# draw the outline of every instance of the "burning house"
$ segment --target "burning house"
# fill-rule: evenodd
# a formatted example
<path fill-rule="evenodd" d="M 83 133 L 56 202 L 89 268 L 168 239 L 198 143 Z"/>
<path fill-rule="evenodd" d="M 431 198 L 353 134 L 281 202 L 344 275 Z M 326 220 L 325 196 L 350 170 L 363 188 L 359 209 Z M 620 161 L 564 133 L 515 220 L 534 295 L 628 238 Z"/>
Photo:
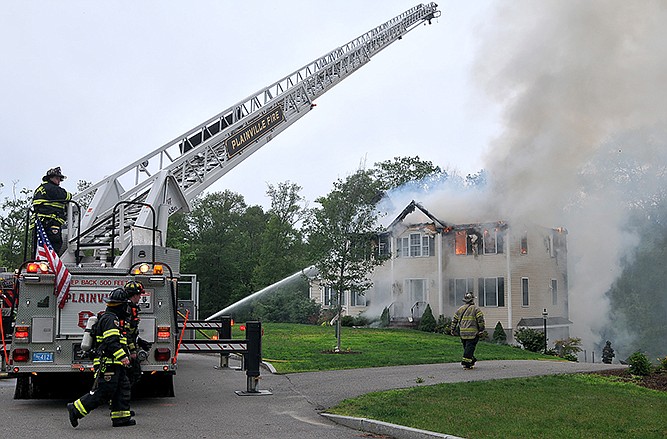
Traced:
<path fill-rule="evenodd" d="M 463 295 L 469 291 L 473 292 L 485 315 L 488 330 L 491 334 L 497 322 L 501 323 L 511 342 L 514 330 L 520 327 L 542 329 L 546 319 L 548 337 L 551 344 L 556 340 L 569 337 L 568 295 L 566 230 L 559 228 L 550 228 L 499 221 L 462 224 L 451 224 L 437 218 L 419 203 L 412 201 L 388 226 L 379 239 L 379 253 L 389 258 L 372 273 L 373 287 L 361 295 L 344 295 L 343 304 L 344 313 L 350 315 L 367 314 L 377 317 L 386 307 L 394 324 L 408 324 L 418 322 L 428 304 L 436 318 L 440 315 L 451 317 L 462 302 Z M 325 307 L 334 306 L 336 295 L 325 287 L 314 284 L 310 296 Z"/>

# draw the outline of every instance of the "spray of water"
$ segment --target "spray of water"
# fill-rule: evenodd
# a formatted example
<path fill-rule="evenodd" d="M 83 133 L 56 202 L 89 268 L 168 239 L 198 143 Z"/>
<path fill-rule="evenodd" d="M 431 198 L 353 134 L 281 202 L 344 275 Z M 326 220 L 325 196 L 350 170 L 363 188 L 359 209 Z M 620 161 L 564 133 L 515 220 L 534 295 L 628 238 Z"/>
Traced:
<path fill-rule="evenodd" d="M 236 302 L 217 312 L 205 319 L 207 321 L 213 320 L 221 316 L 228 315 L 233 311 L 242 307 L 250 303 L 255 300 L 259 299 L 263 296 L 304 277 L 311 279 L 317 275 L 317 270 L 314 266 L 310 266 L 291 275 L 254 293 Z"/>

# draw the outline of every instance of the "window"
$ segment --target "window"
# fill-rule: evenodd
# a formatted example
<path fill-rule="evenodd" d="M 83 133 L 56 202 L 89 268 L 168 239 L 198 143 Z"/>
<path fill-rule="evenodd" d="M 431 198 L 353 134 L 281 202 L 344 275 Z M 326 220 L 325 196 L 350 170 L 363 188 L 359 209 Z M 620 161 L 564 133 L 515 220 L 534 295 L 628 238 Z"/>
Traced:
<path fill-rule="evenodd" d="M 456 231 L 455 238 L 455 255 L 467 255 L 467 235 L 465 231 Z"/>
<path fill-rule="evenodd" d="M 490 254 L 503 253 L 504 241 L 504 232 L 496 228 L 491 229 L 485 229 L 483 232 L 483 238 L 484 254 Z"/>
<path fill-rule="evenodd" d="M 337 302 L 337 298 L 335 290 L 329 286 L 325 286 L 323 292 L 323 298 L 322 302 L 323 306 L 335 306 Z"/>
<path fill-rule="evenodd" d="M 391 251 L 390 246 L 390 235 L 388 234 L 381 234 L 378 238 L 378 252 L 379 256 L 389 256 Z"/>
<path fill-rule="evenodd" d="M 521 237 L 520 246 L 520 253 L 523 254 L 528 254 L 528 241 L 527 232 L 524 232 Z"/>
<path fill-rule="evenodd" d="M 402 237 L 397 239 L 398 247 L 398 257 L 426 257 L 434 254 L 434 238 L 417 233 L 411 233 L 408 237 Z"/>
<path fill-rule="evenodd" d="M 529 293 L 528 282 L 528 278 L 523 278 L 521 279 L 522 291 L 522 306 L 526 307 L 529 306 Z"/>
<path fill-rule="evenodd" d="M 350 305 L 353 306 L 366 306 L 366 298 L 364 294 L 362 293 L 350 293 Z"/>
<path fill-rule="evenodd" d="M 405 279 L 405 290 L 408 294 L 409 299 L 411 303 L 425 302 L 426 296 L 426 279 Z"/>
<path fill-rule="evenodd" d="M 462 278 L 458 279 L 450 279 L 449 284 L 449 301 L 451 306 L 457 306 L 461 304 L 464 296 L 466 292 L 470 292 L 474 291 L 474 280 L 471 278 L 468 279 Z"/>
<path fill-rule="evenodd" d="M 556 279 L 552 279 L 551 282 L 552 303 L 552 305 L 556 305 L 558 304 L 557 299 L 558 301 L 558 284 Z"/>
<path fill-rule="evenodd" d="M 455 240 L 455 254 L 460 255 L 478 255 L 481 247 L 481 242 L 480 235 L 476 231 L 472 230 L 466 230 L 456 231 Z"/>
<path fill-rule="evenodd" d="M 504 296 L 504 277 L 493 278 L 478 278 L 478 288 L 479 302 L 480 306 L 489 307 L 505 307 Z"/>

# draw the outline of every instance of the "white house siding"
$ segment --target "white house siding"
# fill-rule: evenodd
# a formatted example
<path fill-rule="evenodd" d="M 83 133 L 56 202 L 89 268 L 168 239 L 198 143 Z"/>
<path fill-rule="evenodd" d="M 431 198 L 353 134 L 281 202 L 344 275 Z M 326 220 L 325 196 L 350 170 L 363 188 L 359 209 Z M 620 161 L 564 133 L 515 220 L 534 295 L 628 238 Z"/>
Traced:
<path fill-rule="evenodd" d="M 565 232 L 543 227 L 505 224 L 501 222 L 483 225 L 487 228 L 496 225 L 504 230 L 503 253 L 471 255 L 455 255 L 455 224 L 452 230 L 443 230 L 440 223 L 439 235 L 432 242 L 434 247 L 429 256 L 415 257 L 397 256 L 397 240 L 413 233 L 433 234 L 437 224 L 425 222 L 426 216 L 416 211 L 399 222 L 395 222 L 391 239 L 391 258 L 372 272 L 373 287 L 366 292 L 367 306 L 350 309 L 350 314 L 366 311 L 369 316 L 379 316 L 385 307 L 389 307 L 393 317 L 410 317 L 410 308 L 415 304 L 405 289 L 407 279 L 425 279 L 425 300 L 430 306 L 436 318 L 440 315 L 451 317 L 461 304 L 460 300 L 452 302 L 450 295 L 450 279 L 472 279 L 472 288 L 478 304 L 480 292 L 478 282 L 479 278 L 504 278 L 504 306 L 483 306 L 488 332 L 492 334 L 497 322 L 501 322 L 511 342 L 520 319 L 542 319 L 542 309 L 547 308 L 549 318 L 561 318 L 564 322 L 568 318 L 567 287 L 567 253 Z M 550 342 L 569 336 L 569 326 L 560 324 L 547 329 Z M 528 278 L 529 294 L 528 306 L 523 305 L 522 278 Z M 558 289 L 556 306 L 552 302 L 551 279 L 556 281 Z M 319 302 L 322 294 L 311 289 L 311 297 Z M 527 238 L 527 254 L 521 251 L 524 234 Z M 417 220 L 418 224 L 409 223 L 410 219 Z M 475 227 L 474 223 L 464 228 Z"/>

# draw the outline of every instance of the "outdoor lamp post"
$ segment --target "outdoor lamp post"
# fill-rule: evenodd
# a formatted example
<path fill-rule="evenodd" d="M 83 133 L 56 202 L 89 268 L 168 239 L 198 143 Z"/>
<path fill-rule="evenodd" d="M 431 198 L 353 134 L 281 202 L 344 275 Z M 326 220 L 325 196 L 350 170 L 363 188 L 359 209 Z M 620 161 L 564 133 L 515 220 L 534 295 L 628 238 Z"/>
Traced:
<path fill-rule="evenodd" d="M 546 356 L 547 352 L 547 321 L 548 313 L 546 308 L 544 308 L 542 314 L 543 318 L 544 330 L 544 353 Z"/>

